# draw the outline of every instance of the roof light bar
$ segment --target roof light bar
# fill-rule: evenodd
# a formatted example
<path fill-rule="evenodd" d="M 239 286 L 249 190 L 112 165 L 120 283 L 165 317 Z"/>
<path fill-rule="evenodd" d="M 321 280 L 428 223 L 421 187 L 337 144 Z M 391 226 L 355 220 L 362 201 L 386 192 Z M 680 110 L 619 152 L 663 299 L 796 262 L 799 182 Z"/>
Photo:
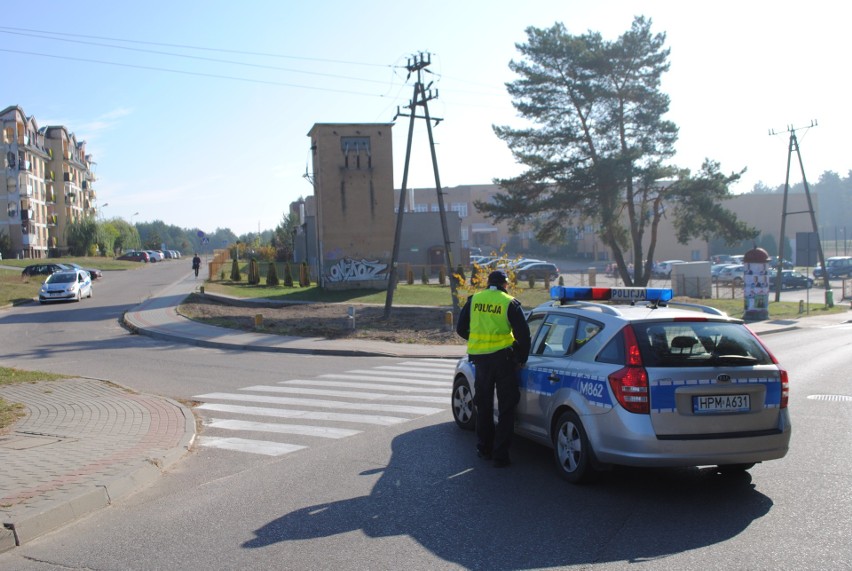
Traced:
<path fill-rule="evenodd" d="M 579 287 L 553 286 L 550 290 L 550 297 L 563 303 L 573 301 L 615 301 L 624 302 L 647 301 L 670 301 L 673 296 L 673 290 L 665 288 L 648 288 L 626 287 L 619 288 L 599 287 Z"/>

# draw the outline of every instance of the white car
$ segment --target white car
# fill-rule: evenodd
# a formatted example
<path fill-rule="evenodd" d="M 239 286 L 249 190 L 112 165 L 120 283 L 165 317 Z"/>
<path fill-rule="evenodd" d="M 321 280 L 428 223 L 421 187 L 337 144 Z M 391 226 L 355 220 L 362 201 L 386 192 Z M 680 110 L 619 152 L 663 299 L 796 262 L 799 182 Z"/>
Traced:
<path fill-rule="evenodd" d="M 669 260 L 658 263 L 653 270 L 653 275 L 656 277 L 668 278 L 671 277 L 672 269 L 674 265 L 679 264 L 686 263 L 682 260 Z"/>
<path fill-rule="evenodd" d="M 56 272 L 52 274 L 45 280 L 40 289 L 39 294 L 39 302 L 42 304 L 54 301 L 75 301 L 79 302 L 83 297 L 91 298 L 93 294 L 93 288 L 91 278 L 87 271 L 80 269 Z"/>

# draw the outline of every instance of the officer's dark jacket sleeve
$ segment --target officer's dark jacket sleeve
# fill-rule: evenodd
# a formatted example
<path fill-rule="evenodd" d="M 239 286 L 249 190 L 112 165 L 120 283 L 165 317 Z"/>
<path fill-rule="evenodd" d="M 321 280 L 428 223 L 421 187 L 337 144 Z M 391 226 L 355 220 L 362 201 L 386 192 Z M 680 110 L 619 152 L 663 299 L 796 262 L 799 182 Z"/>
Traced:
<path fill-rule="evenodd" d="M 510 323 L 515 341 L 514 352 L 516 361 L 521 364 L 525 364 L 528 358 L 531 345 L 531 337 L 529 327 L 520 302 L 515 298 L 510 304 L 507 312 L 507 316 Z"/>
<path fill-rule="evenodd" d="M 456 331 L 459 336 L 466 340 L 469 338 L 470 328 L 470 308 L 472 296 L 467 299 L 467 301 L 460 311 L 457 322 Z"/>

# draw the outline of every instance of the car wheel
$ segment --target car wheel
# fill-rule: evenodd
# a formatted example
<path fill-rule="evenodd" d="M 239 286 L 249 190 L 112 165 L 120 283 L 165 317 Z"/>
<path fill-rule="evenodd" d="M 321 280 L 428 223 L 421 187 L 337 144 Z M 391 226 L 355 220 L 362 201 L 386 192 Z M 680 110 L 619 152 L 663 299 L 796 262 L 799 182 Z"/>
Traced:
<path fill-rule="evenodd" d="M 451 403 L 453 416 L 456 423 L 460 428 L 467 430 L 473 430 L 475 426 L 475 418 L 476 412 L 474 406 L 472 393 L 466 379 L 460 375 L 455 381 L 453 386 Z"/>
<path fill-rule="evenodd" d="M 560 476 L 564 479 L 574 484 L 582 484 L 591 481 L 594 475 L 594 470 L 591 464 L 592 450 L 586 433 L 581 421 L 575 412 L 570 410 L 563 413 L 558 419 L 553 436 L 554 459 Z"/>
<path fill-rule="evenodd" d="M 738 287 L 742 286 L 743 282 L 743 279 L 739 277 L 735 277 L 733 280 L 733 284 Z"/>
<path fill-rule="evenodd" d="M 721 465 L 717 466 L 717 470 L 720 474 L 727 475 L 733 475 L 742 473 L 754 467 L 755 463 L 742 463 L 740 464 L 735 464 Z"/>
<path fill-rule="evenodd" d="M 89 292 L 87 297 L 90 299 L 93 297 L 93 287 L 90 287 Z"/>
<path fill-rule="evenodd" d="M 80 290 L 77 291 L 75 302 L 80 302 L 82 298 L 82 294 Z"/>

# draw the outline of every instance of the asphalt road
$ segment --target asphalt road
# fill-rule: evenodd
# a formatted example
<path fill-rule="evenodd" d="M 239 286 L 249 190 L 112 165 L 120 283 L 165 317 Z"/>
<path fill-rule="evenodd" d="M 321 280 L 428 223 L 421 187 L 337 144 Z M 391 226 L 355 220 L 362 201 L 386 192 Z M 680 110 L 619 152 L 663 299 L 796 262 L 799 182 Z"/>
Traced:
<path fill-rule="evenodd" d="M 475 457 L 473 434 L 456 429 L 449 411 L 449 388 L 443 405 L 425 400 L 395 401 L 438 412 L 356 412 L 406 418 L 394 424 L 330 423 L 360 430 L 356 435 L 321 439 L 298 436 L 306 448 L 276 456 L 209 445 L 226 432 L 213 424 L 233 417 L 220 410 L 196 409 L 205 425 L 198 448 L 157 484 L 99 512 L 0 557 L 1 569 L 43 570 L 48 569 L 537 569 L 541 568 L 646 569 L 843 569 L 852 567 L 852 419 L 848 369 L 852 325 L 767 335 L 768 345 L 791 374 L 792 448 L 786 459 L 759 465 L 740 478 L 722 478 L 708 469 L 614 470 L 594 486 L 575 487 L 558 480 L 547 449 L 519 440 L 513 448 L 514 466 L 497 471 Z M 385 358 L 333 358 L 220 351 L 165 343 L 127 333 L 116 324 L 117 315 L 160 287 L 184 276 L 187 270 L 166 264 L 131 272 L 108 274 L 92 299 L 76 304 L 22 307 L 0 313 L 0 365 L 70 372 L 111 380 L 144 391 L 211 404 L 264 406 L 205 395 L 266 395 L 255 386 L 309 387 L 361 377 L 409 378 L 417 396 L 440 395 L 442 364 Z M 247 432 L 247 439 L 295 441 L 258 430 Z M 336 397 L 347 403 L 365 403 L 363 397 Z M 326 420 L 307 421 L 318 426 L 331 426 Z M 291 421 L 268 419 L 274 426 Z"/>

